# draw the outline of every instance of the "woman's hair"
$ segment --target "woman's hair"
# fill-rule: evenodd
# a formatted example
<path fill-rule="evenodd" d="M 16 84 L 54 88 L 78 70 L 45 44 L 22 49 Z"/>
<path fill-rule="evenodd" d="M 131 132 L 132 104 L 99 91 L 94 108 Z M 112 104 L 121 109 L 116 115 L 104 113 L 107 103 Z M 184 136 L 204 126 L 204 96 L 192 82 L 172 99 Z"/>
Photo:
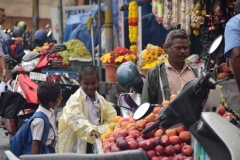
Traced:
<path fill-rule="evenodd" d="M 164 48 L 168 47 L 172 45 L 174 39 L 178 38 L 182 39 L 186 39 L 189 40 L 188 36 L 186 32 L 187 31 L 185 31 L 181 29 L 175 29 L 177 30 L 173 30 L 169 32 L 167 36 L 164 44 Z"/>
<path fill-rule="evenodd" d="M 81 80 L 85 77 L 87 76 L 91 76 L 95 75 L 98 79 L 99 78 L 99 74 L 98 67 L 91 65 L 85 65 L 81 67 L 78 72 L 79 78 L 79 80 Z"/>
<path fill-rule="evenodd" d="M 56 101 L 60 94 L 61 88 L 61 87 L 58 83 L 48 82 L 42 82 L 38 85 L 37 94 L 38 98 L 40 102 L 40 103 L 43 107 L 48 106 L 50 102 L 56 102 Z"/>

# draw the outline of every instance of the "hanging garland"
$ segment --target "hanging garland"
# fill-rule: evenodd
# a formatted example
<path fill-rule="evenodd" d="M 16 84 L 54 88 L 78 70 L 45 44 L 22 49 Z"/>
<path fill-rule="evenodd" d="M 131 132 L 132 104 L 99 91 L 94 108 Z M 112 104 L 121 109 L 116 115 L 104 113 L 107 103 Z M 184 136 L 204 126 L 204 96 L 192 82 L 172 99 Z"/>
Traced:
<path fill-rule="evenodd" d="M 131 44 L 130 49 L 131 51 L 136 52 L 137 52 L 137 48 L 138 34 L 138 5 L 136 1 L 131 1 L 133 2 L 130 2 L 129 6 L 128 10 L 129 8 L 128 16 L 129 32 L 129 39 Z"/>
<path fill-rule="evenodd" d="M 164 3 L 165 8 L 164 9 L 163 23 L 163 27 L 168 30 L 169 29 L 171 28 L 171 24 L 169 23 L 171 23 L 172 13 L 172 1 L 170 0 L 165 0 Z"/>
<path fill-rule="evenodd" d="M 163 0 L 152 0 L 152 12 L 155 16 L 158 23 L 162 23 L 163 15 Z"/>

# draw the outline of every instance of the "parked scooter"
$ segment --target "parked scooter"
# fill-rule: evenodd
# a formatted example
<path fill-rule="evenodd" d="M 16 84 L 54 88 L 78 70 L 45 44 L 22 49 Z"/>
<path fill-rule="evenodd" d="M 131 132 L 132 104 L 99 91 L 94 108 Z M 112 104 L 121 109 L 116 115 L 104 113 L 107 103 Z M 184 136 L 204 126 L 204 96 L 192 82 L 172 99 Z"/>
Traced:
<path fill-rule="evenodd" d="M 18 92 L 25 99 L 26 103 L 22 105 L 16 107 L 21 111 L 16 115 L 12 115 L 12 118 L 8 118 L 2 117 L 1 121 L 3 125 L 7 130 L 6 135 L 10 135 L 10 136 L 14 135 L 21 126 L 26 118 L 31 117 L 38 107 L 39 103 L 37 96 L 37 91 L 38 83 L 42 81 L 54 81 L 50 78 L 48 78 L 47 74 L 40 73 L 41 69 L 46 68 L 53 65 L 59 65 L 63 62 L 59 61 L 51 61 L 49 58 L 50 55 L 56 52 L 62 51 L 66 49 L 66 45 L 57 45 L 49 44 L 49 49 L 42 51 L 41 53 L 37 52 L 30 52 L 22 57 L 22 63 L 17 65 L 12 72 L 12 80 L 8 83 L 12 86 L 13 92 Z M 11 54 L 10 56 L 13 60 L 14 57 Z"/>
<path fill-rule="evenodd" d="M 117 101 L 117 103 L 120 108 L 120 115 L 123 117 L 127 117 L 135 111 L 141 103 L 141 96 L 143 85 L 143 77 L 139 72 L 136 66 L 133 62 L 125 62 L 119 66 L 116 73 L 116 77 L 118 84 L 122 87 L 126 89 L 130 89 L 130 91 L 129 93 L 123 92 L 118 94 Z"/>
<path fill-rule="evenodd" d="M 164 128 L 164 131 L 169 128 L 174 127 L 182 123 L 193 135 L 204 149 L 207 153 L 211 160 L 238 160 L 240 156 L 239 147 L 240 141 L 239 137 L 240 133 L 239 127 L 239 122 L 234 118 L 236 126 L 227 121 L 217 113 L 213 111 L 219 106 L 219 103 L 213 104 L 210 106 L 206 106 L 204 108 L 204 103 L 207 101 L 210 90 L 215 89 L 216 85 L 221 82 L 212 82 L 209 80 L 211 76 L 210 72 L 207 73 L 196 79 L 189 82 L 185 85 L 177 96 L 165 107 L 159 112 L 157 121 L 151 126 L 145 129 L 142 133 L 146 134 L 152 130 L 160 125 Z M 148 103 L 144 103 L 137 109 L 133 115 L 133 120 L 138 120 L 146 116 L 153 110 L 154 106 Z M 219 40 L 223 38 L 218 36 L 218 39 L 214 41 L 210 49 L 209 54 L 213 54 L 217 49 L 219 45 Z M 212 112 L 202 112 L 207 107 L 207 110 Z"/>

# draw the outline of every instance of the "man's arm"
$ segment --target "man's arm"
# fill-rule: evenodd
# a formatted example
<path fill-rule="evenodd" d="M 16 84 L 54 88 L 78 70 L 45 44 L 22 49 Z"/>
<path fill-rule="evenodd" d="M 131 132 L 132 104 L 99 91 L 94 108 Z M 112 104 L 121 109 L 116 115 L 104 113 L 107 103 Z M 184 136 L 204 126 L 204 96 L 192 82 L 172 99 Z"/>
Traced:
<path fill-rule="evenodd" d="M 0 65 L 1 73 L 4 69 L 5 71 L 5 64 L 6 66 L 5 60 L 3 56 L 0 56 Z"/>
<path fill-rule="evenodd" d="M 233 72 L 234 76 L 235 79 L 240 93 L 240 70 L 239 72 L 240 68 L 240 47 L 236 47 L 232 49 L 231 53 L 230 62 L 230 66 Z"/>
<path fill-rule="evenodd" d="M 40 142 L 42 141 L 37 140 L 33 140 L 32 143 L 31 153 L 34 154 L 39 154 L 39 150 Z"/>

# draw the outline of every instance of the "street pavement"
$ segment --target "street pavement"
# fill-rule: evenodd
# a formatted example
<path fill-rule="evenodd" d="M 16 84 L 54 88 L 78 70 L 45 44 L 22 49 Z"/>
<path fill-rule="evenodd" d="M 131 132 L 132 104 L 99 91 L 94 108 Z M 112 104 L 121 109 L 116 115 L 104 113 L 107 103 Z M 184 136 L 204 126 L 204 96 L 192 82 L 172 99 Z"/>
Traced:
<path fill-rule="evenodd" d="M 0 160 L 5 160 L 5 156 L 6 158 L 4 150 L 5 151 L 9 149 L 9 139 L 5 134 L 5 130 L 1 128 L 0 129 Z"/>

